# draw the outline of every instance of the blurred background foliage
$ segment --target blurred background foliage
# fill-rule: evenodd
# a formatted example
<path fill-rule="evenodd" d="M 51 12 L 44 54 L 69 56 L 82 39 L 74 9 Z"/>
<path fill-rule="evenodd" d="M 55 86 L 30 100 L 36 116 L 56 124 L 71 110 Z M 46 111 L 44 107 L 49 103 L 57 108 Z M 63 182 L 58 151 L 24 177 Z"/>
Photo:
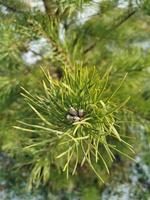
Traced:
<path fill-rule="evenodd" d="M 11 169 L 22 159 L 21 156 L 15 156 L 15 143 L 20 136 L 12 126 L 15 125 L 17 120 L 21 120 L 32 117 L 32 113 L 24 101 L 20 94 L 22 86 L 32 93 L 39 93 L 41 86 L 41 81 L 43 77 L 41 66 L 50 71 L 51 74 L 54 79 L 61 79 L 62 75 L 62 70 L 64 66 L 72 67 L 75 63 L 90 66 L 96 66 L 101 74 L 111 67 L 110 81 L 110 86 L 113 90 L 120 82 L 125 73 L 128 73 L 125 83 L 117 94 L 117 98 L 121 100 L 131 95 L 131 99 L 128 103 L 128 108 L 133 114 L 133 118 L 128 119 L 133 122 L 132 125 L 124 127 L 124 131 L 129 133 L 134 138 L 132 142 L 135 148 L 137 155 L 141 153 L 144 145 L 149 146 L 150 116 L 150 39 L 150 0 L 48 0 L 42 0 L 36 1 L 26 0 L 0 0 L 0 144 L 1 154 L 3 154 L 4 160 L 10 160 L 4 164 L 4 168 L 9 168 L 4 172 L 4 176 L 7 180 L 9 175 L 17 185 L 24 177 L 28 178 L 28 169 L 24 168 L 16 172 L 16 168 Z M 73 193 L 81 195 L 81 199 L 98 199 L 99 194 L 105 187 L 100 187 L 95 178 L 90 172 L 86 172 L 82 172 L 79 177 L 72 178 L 68 181 L 65 176 L 58 174 L 54 171 L 49 185 L 47 185 L 46 189 L 41 187 L 44 192 L 44 199 L 57 199 L 56 196 L 48 193 L 48 187 L 59 194 L 58 200 L 67 194 L 69 199 L 73 199 Z M 122 162 L 121 167 L 113 166 L 113 170 L 112 175 L 123 177 L 117 171 L 124 171 L 124 166 L 130 166 L 129 161 L 122 161 L 121 157 L 115 162 Z M 150 163 L 147 153 L 148 149 L 144 150 L 142 157 L 146 163 Z M 146 190 L 146 197 L 135 197 L 135 199 L 148 199 L 150 191 Z M 23 178 L 18 180 L 19 176 Z M 114 184 L 114 178 L 111 183 Z M 12 172 L 9 172 L 10 168 Z"/>

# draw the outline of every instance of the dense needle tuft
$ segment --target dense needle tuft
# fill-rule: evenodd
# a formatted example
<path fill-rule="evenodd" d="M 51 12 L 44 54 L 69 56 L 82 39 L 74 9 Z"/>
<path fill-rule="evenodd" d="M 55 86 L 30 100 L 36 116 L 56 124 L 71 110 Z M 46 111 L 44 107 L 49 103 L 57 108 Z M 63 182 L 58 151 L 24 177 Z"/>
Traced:
<path fill-rule="evenodd" d="M 123 152 L 121 146 L 133 152 L 132 146 L 122 139 L 119 132 L 118 115 L 124 112 L 124 106 L 129 99 L 125 99 L 123 102 L 119 102 L 116 95 L 124 81 L 125 77 L 122 80 L 119 86 L 113 91 L 110 89 L 109 76 L 109 70 L 101 77 L 96 68 L 82 67 L 77 66 L 72 73 L 69 69 L 64 69 L 64 76 L 61 81 L 53 80 L 50 75 L 45 72 L 45 79 L 43 82 L 43 90 L 41 90 L 41 94 L 34 95 L 23 89 L 23 95 L 31 108 L 36 117 L 30 122 L 32 123 L 20 122 L 22 125 L 14 127 L 25 132 L 29 132 L 25 136 L 25 142 L 22 141 L 22 149 L 24 153 L 28 153 L 33 161 L 33 168 L 30 181 L 31 186 L 34 183 L 39 184 L 42 179 L 45 182 L 49 180 L 51 164 L 61 171 L 66 171 L 67 177 L 71 174 L 77 174 L 79 165 L 81 169 L 85 166 L 90 168 L 103 183 L 103 179 L 101 176 L 101 170 L 107 171 L 109 174 L 109 164 L 112 163 L 115 158 L 115 152 L 126 156 L 130 159 L 130 156 Z"/>

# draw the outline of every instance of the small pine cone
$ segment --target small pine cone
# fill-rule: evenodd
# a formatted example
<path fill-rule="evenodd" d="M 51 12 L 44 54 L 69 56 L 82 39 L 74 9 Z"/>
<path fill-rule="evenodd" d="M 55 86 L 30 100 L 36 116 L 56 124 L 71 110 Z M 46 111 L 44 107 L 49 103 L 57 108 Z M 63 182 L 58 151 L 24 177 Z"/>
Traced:
<path fill-rule="evenodd" d="M 80 117 L 76 116 L 72 117 L 74 118 L 74 122 L 79 122 L 80 121 Z"/>
<path fill-rule="evenodd" d="M 74 121 L 74 117 L 68 114 L 66 118 L 67 118 L 68 121 L 73 122 Z"/>
<path fill-rule="evenodd" d="M 77 116 L 77 111 L 72 107 L 70 107 L 69 110 L 69 114 L 73 116 Z"/>
<path fill-rule="evenodd" d="M 84 115 L 84 110 L 83 109 L 79 109 L 78 113 L 79 117 L 83 117 Z"/>

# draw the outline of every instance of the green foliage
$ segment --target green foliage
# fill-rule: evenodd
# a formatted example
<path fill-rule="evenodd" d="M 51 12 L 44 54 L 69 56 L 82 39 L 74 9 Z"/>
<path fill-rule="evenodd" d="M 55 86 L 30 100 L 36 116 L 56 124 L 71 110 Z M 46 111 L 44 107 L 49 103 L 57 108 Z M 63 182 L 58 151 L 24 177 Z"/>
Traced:
<path fill-rule="evenodd" d="M 0 110 L 4 109 L 5 107 L 6 105 L 6 107 L 14 101 L 15 101 L 20 93 L 20 89 L 19 82 L 15 79 L 10 79 L 6 77 L 0 77 Z"/>
<path fill-rule="evenodd" d="M 81 9 L 82 5 L 85 3 L 87 3 L 91 1 L 89 0 L 67 0 L 69 1 L 63 0 L 54 0 L 56 1 L 52 0 L 51 2 L 47 0 L 44 0 L 45 6 L 47 10 L 50 17 L 55 17 L 55 21 L 56 19 L 61 20 L 65 17 L 66 18 L 71 17 L 69 16 L 73 14 L 73 13 L 77 11 L 77 9 Z"/>
<path fill-rule="evenodd" d="M 116 0 L 107 1 L 103 0 L 98 3 L 88 0 L 53 1 L 43 0 L 45 12 L 30 8 L 28 1 L 14 0 L 5 1 L 0 0 L 0 113 L 0 130 L 1 148 L 15 158 L 18 169 L 27 168 L 30 183 L 30 187 L 51 180 L 51 185 L 56 188 L 60 185 L 59 189 L 69 184 L 61 172 L 65 170 L 67 174 L 76 174 L 75 181 L 79 182 L 77 177 L 81 177 L 83 186 L 93 175 L 91 167 L 101 180 L 106 178 L 106 174 L 110 169 L 115 157 L 122 154 L 130 158 L 133 149 L 128 143 L 133 143 L 136 153 L 139 149 L 139 141 L 134 142 L 133 138 L 139 138 L 135 128 L 139 125 L 143 125 L 148 133 L 150 129 L 149 121 L 150 105 L 149 68 L 150 64 L 149 53 L 149 47 L 142 45 L 149 40 L 149 1 L 121 1 L 128 6 L 120 7 L 120 1 Z M 83 23 L 78 21 L 78 14 L 88 7 L 97 4 L 98 11 Z M 41 38 L 46 40 L 48 49 L 45 55 L 31 49 L 30 42 L 36 42 Z M 23 60 L 22 55 L 28 52 L 40 57 L 39 61 L 29 65 Z M 47 72 L 44 77 L 39 68 L 42 64 Z M 22 122 L 15 129 L 11 129 L 17 119 Z M 27 102 L 25 102 L 20 94 L 21 85 L 24 89 L 23 94 Z M 96 198 L 96 192 L 90 188 L 92 194 Z M 43 86 L 38 83 L 44 79 Z M 75 115 L 70 114 L 70 110 L 75 113 Z M 5 7 L 7 13 L 3 12 Z M 77 67 L 81 63 L 82 67 Z M 130 95 L 131 99 L 127 101 Z"/>
<path fill-rule="evenodd" d="M 88 188 L 89 187 L 85 188 L 83 192 L 83 197 L 82 195 L 81 199 L 86 200 L 87 200 L 96 199 L 94 200 L 98 199 L 99 194 L 98 193 L 98 192 L 95 187 L 90 187 Z"/>
<path fill-rule="evenodd" d="M 43 82 L 43 88 L 39 95 L 34 95 L 23 89 L 25 93 L 22 94 L 35 114 L 34 119 L 32 119 L 30 123 L 20 122 L 23 126 L 14 126 L 18 129 L 28 133 L 21 142 L 21 149 L 18 150 L 30 155 L 31 160 L 28 161 L 33 167 L 30 179 L 31 183 L 39 185 L 40 181 L 46 182 L 49 180 L 51 164 L 54 164 L 59 169 L 66 172 L 68 177 L 70 173 L 75 174 L 79 165 L 83 166 L 88 164 L 103 183 L 101 175 L 97 172 L 96 168 L 100 165 L 104 165 L 105 170 L 109 173 L 108 165 L 115 159 L 114 151 L 118 152 L 130 158 L 131 157 L 122 151 L 124 146 L 133 152 L 132 146 L 125 141 L 118 132 L 117 127 L 122 118 L 118 119 L 123 111 L 122 109 L 129 99 L 129 97 L 122 102 L 119 102 L 115 96 L 124 81 L 125 76 L 119 86 L 112 93 L 108 86 L 108 77 L 110 72 L 108 71 L 103 75 L 101 77 L 96 69 L 85 67 L 75 67 L 72 73 L 67 69 L 65 69 L 62 82 L 55 81 L 47 74 L 45 74 L 47 80 Z M 118 143 L 114 141 L 118 141 L 123 145 L 118 148 Z M 42 94 L 44 89 L 45 94 Z M 97 166 L 94 165 L 98 162 Z"/>
<path fill-rule="evenodd" d="M 18 67 L 21 63 L 21 53 L 19 50 L 19 49 L 22 45 L 22 39 L 20 42 L 20 36 L 17 34 L 14 26 L 10 26 L 11 20 L 7 20 L 9 21 L 6 21 L 5 26 L 1 21 L 0 26 L 0 36 L 1 34 L 0 41 L 0 47 L 1 45 L 0 52 L 0 69 L 5 66 L 6 68 L 10 68 L 11 69 L 14 67 Z M 7 30 L 7 34 L 6 32 Z"/>
<path fill-rule="evenodd" d="M 142 7 L 143 11 L 144 12 L 149 15 L 150 15 L 150 2 L 148 0 L 144 0 L 142 3 Z"/>

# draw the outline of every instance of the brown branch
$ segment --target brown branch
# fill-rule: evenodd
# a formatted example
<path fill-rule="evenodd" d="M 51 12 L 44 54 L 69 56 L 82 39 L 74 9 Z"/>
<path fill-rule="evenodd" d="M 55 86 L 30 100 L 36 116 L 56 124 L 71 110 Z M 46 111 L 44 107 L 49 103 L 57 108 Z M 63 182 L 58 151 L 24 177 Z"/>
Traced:
<path fill-rule="evenodd" d="M 43 0 L 43 5 L 44 3 L 45 10 L 48 16 L 51 16 L 52 14 L 52 4 L 51 6 L 52 2 L 49 1 L 51 0 Z"/>
<path fill-rule="evenodd" d="M 117 28 L 123 24 L 124 23 L 135 14 L 137 10 L 133 10 L 132 12 L 128 13 L 129 14 L 122 19 L 121 20 L 120 22 L 116 23 L 116 24 L 112 29 L 112 30 Z"/>
<path fill-rule="evenodd" d="M 89 47 L 85 49 L 83 53 L 85 54 L 94 48 L 96 44 L 96 42 L 94 42 L 94 43 L 89 46 Z"/>

